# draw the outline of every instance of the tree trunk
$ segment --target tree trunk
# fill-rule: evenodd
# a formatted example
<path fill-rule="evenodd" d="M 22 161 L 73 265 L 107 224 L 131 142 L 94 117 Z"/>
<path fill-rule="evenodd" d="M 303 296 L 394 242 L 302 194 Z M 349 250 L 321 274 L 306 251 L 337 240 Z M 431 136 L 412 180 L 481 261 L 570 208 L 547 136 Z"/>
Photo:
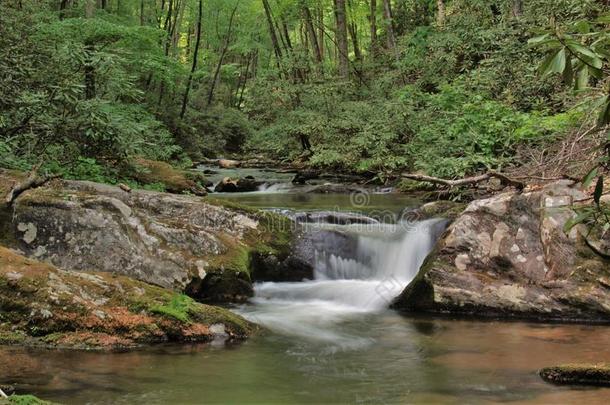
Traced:
<path fill-rule="evenodd" d="M 437 0 L 437 26 L 439 27 L 443 27 L 445 23 L 445 19 L 446 15 L 445 6 L 444 0 Z"/>
<path fill-rule="evenodd" d="M 272 15 L 270 6 L 268 0 L 262 0 L 264 8 L 267 21 L 272 44 L 276 58 L 278 70 L 280 66 L 280 62 L 282 58 L 282 54 L 281 50 L 275 29 Z"/>
<path fill-rule="evenodd" d="M 513 0 L 513 2 L 512 13 L 515 18 L 519 18 L 522 14 L 523 6 L 523 1 L 521 0 Z"/>
<path fill-rule="evenodd" d="M 377 0 L 370 0 L 370 13 L 369 17 L 370 25 L 371 49 L 371 53 L 374 54 L 377 48 Z"/>
<path fill-rule="evenodd" d="M 185 114 L 188 101 L 188 98 L 191 86 L 194 73 L 197 67 L 198 53 L 200 45 L 201 35 L 202 18 L 203 0 L 199 0 L 198 5 L 198 15 L 196 31 L 196 39 L 193 57 L 193 61 L 183 97 L 182 106 L 180 116 L 181 119 L 183 119 Z"/>
<path fill-rule="evenodd" d="M 355 59 L 361 62 L 362 56 L 359 45 L 358 34 L 358 29 L 357 24 L 354 18 L 353 4 L 352 0 L 348 0 L 349 10 L 350 11 L 349 16 L 350 21 L 348 26 L 349 32 L 351 38 L 354 51 Z"/>
<path fill-rule="evenodd" d="M 392 13 L 391 4 L 390 0 L 383 0 L 383 10 L 384 20 L 386 27 L 386 32 L 387 48 L 394 51 L 396 47 L 396 43 L 393 25 L 393 18 Z"/>
<path fill-rule="evenodd" d="M 85 44 L 84 73 L 85 99 L 89 100 L 95 98 L 96 94 L 95 73 L 95 67 L 93 64 L 93 54 L 95 50 L 95 45 L 88 40 Z M 96 4 L 95 0 L 87 0 L 85 4 L 85 18 L 89 19 L 94 17 Z"/>
<path fill-rule="evenodd" d="M 317 17 L 318 31 L 318 39 L 319 43 L 318 46 L 323 60 L 324 58 L 324 49 L 325 41 L 324 34 L 325 36 L 324 19 L 324 10 L 322 5 L 320 5 L 317 11 L 318 13 Z"/>
<path fill-rule="evenodd" d="M 318 40 L 315 29 L 313 24 L 312 17 L 311 13 L 308 7 L 304 5 L 303 8 L 303 15 L 305 22 L 306 27 L 309 35 L 309 39 L 314 56 L 317 63 L 322 63 L 322 54 L 320 49 Z"/>
<path fill-rule="evenodd" d="M 216 67 L 213 79 L 209 92 L 207 100 L 207 106 L 211 105 L 214 95 L 215 88 L 217 84 L 219 78 L 220 70 L 222 66 L 224 58 L 228 49 L 232 32 L 234 17 L 238 7 L 239 2 L 237 2 L 231 13 L 227 30 L 227 33 L 225 37 L 224 45 L 221 51 L 220 57 Z"/>
<path fill-rule="evenodd" d="M 335 0 L 336 35 L 336 41 L 337 47 L 339 72 L 340 76 L 347 78 L 349 75 L 349 65 L 348 48 L 347 35 L 346 12 L 345 0 Z"/>
<path fill-rule="evenodd" d="M 145 24 L 144 9 L 145 3 L 144 5 L 144 0 L 141 0 L 140 3 L 140 26 L 144 26 Z"/>

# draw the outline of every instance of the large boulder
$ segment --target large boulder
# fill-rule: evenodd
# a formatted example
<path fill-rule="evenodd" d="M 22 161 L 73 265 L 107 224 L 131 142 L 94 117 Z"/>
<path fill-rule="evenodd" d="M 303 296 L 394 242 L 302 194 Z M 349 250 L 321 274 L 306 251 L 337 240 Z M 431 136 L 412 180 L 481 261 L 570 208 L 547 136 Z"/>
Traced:
<path fill-rule="evenodd" d="M 582 227 L 576 226 L 567 235 L 563 229 L 567 221 L 575 215 L 572 204 L 585 199 L 586 195 L 569 181 L 563 181 L 523 192 L 508 192 L 486 199 L 472 202 L 447 230 L 423 265 L 418 275 L 395 301 L 393 307 L 407 311 L 540 319 L 545 320 L 610 321 L 610 262 L 592 251 L 584 241 Z"/>
<path fill-rule="evenodd" d="M 197 342 L 215 339 L 244 338 L 256 330 L 254 326 L 239 316 L 225 309 L 198 303 L 186 296 L 125 277 L 106 273 L 76 272 L 63 271 L 49 264 L 26 258 L 16 252 L 0 246 L 0 343 L 88 349 L 113 349 L 131 347 L 143 344 L 167 342 Z"/>
<path fill-rule="evenodd" d="M 83 271 L 91 270 L 119 274 L 177 291 L 189 291 L 200 301 L 243 301 L 252 295 L 250 257 L 258 252 L 272 252 L 282 260 L 287 256 L 291 240 L 291 227 L 283 224 L 284 218 L 278 215 L 234 206 L 222 206 L 223 202 L 193 197 L 146 191 L 127 192 L 119 188 L 90 182 L 58 181 L 45 187 L 27 191 L 20 196 L 9 210 L 0 211 L 0 242 L 19 250 L 29 257 L 47 261 L 64 270 Z M 4 173 L 5 184 L 9 175 Z M 3 176 L 0 172 L 0 184 Z"/>

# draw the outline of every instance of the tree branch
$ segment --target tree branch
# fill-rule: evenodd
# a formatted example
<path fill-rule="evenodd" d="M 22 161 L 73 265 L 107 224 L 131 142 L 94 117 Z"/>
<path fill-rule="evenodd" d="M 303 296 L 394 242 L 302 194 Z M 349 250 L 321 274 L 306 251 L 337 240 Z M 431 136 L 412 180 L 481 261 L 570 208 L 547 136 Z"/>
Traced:
<path fill-rule="evenodd" d="M 400 176 L 404 178 L 424 182 L 447 186 L 451 188 L 476 184 L 490 179 L 491 178 L 498 178 L 502 184 L 512 186 L 520 190 L 526 187 L 524 183 L 509 177 L 501 173 L 493 171 L 490 171 L 484 174 L 476 176 L 453 180 L 449 180 L 430 176 L 416 174 L 404 173 Z"/>

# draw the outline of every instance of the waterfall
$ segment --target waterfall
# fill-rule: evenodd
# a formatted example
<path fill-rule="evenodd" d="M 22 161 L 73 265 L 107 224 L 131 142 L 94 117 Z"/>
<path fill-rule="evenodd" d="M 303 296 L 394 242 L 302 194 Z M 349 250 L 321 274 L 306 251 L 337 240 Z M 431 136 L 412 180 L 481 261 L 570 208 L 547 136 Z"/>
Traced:
<path fill-rule="evenodd" d="M 355 247 L 349 256 L 333 251 L 333 244 L 315 251 L 315 279 L 311 281 L 284 283 L 269 282 L 257 284 L 255 290 L 254 305 L 243 314 L 252 320 L 282 333 L 299 335 L 307 338 L 333 342 L 342 341 L 352 344 L 362 344 L 359 338 L 352 336 L 348 338 L 334 328 L 339 323 L 360 316 L 385 310 L 391 302 L 412 280 L 446 224 L 444 220 L 433 219 L 415 223 L 381 224 L 329 225 L 333 230 L 346 233 L 355 239 Z"/>

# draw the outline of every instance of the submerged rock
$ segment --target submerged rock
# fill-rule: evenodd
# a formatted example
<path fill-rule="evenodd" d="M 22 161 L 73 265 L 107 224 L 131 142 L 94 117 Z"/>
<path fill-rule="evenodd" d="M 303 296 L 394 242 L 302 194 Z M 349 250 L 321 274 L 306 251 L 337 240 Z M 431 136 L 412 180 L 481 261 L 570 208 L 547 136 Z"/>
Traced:
<path fill-rule="evenodd" d="M 438 313 L 451 313 L 484 316 L 531 318 L 546 320 L 595 321 L 608 322 L 610 318 L 610 289 L 598 281 L 610 275 L 610 262 L 594 253 L 585 244 L 577 226 L 567 236 L 563 230 L 565 223 L 575 215 L 571 205 L 575 200 L 581 200 L 587 197 L 583 192 L 572 186 L 572 182 L 562 181 L 522 193 L 514 192 L 503 193 L 487 199 L 474 201 L 453 222 L 423 265 L 418 275 L 395 301 L 393 307 L 408 311 Z"/>
<path fill-rule="evenodd" d="M 570 364 L 543 368 L 539 372 L 540 377 L 548 382 L 563 385 L 581 385 L 604 386 L 610 386 L 610 365 L 606 364 L 599 364 L 595 365 L 585 364 Z"/>
<path fill-rule="evenodd" d="M 223 326 L 223 338 L 245 338 L 256 330 L 254 325 L 227 310 L 198 303 L 183 295 L 122 276 L 105 273 L 75 272 L 63 271 L 51 265 L 27 258 L 0 246 L 0 343 L 5 344 L 27 344 L 51 347 L 117 349 L 152 343 L 209 341 L 217 337 L 218 324 Z"/>

